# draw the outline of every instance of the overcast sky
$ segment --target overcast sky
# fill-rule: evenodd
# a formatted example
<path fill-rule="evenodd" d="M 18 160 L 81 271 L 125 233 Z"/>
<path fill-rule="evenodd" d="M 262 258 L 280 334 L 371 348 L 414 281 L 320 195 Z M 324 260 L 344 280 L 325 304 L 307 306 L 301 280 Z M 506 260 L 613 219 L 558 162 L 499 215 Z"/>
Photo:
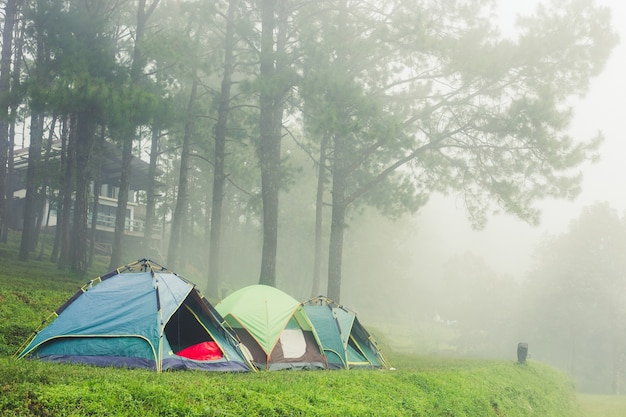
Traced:
<path fill-rule="evenodd" d="M 597 0 L 597 4 L 608 5 L 613 11 L 613 25 L 620 33 L 620 42 L 614 50 L 601 75 L 593 80 L 588 94 L 574 104 L 575 116 L 570 131 L 575 139 L 588 139 L 601 130 L 605 136 L 605 141 L 600 151 L 601 160 L 593 165 L 585 165 L 582 170 L 584 176 L 583 191 L 575 201 L 545 201 L 539 205 L 543 212 L 541 225 L 535 228 L 504 215 L 492 216 L 485 231 L 473 232 L 465 219 L 465 213 L 460 203 L 451 198 L 434 197 L 429 205 L 420 214 L 420 229 L 432 244 L 432 262 L 444 261 L 455 255 L 470 251 L 483 256 L 496 271 L 513 275 L 521 278 L 532 265 L 532 252 L 540 240 L 546 236 L 565 232 L 570 222 L 579 217 L 582 208 L 597 202 L 605 201 L 621 213 L 626 212 L 626 136 L 625 132 L 626 110 L 626 24 L 626 3 L 622 0 Z M 515 11 L 528 12 L 538 1 L 500 0 L 500 13 L 506 25 L 514 21 Z M 445 219 L 445 228 L 440 224 L 440 219 Z"/>

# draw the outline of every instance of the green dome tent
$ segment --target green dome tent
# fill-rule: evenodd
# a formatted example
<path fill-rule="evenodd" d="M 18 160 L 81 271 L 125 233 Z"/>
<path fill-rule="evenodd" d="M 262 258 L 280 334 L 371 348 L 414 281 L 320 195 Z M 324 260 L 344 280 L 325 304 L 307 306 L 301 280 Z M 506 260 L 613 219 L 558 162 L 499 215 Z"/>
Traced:
<path fill-rule="evenodd" d="M 117 269 L 90 281 L 52 314 L 53 319 L 47 326 L 34 334 L 18 356 L 58 362 L 80 363 L 101 366 L 147 368 L 157 370 L 191 369 L 215 371 L 249 371 L 253 366 L 245 357 L 235 336 L 223 326 L 223 318 L 190 282 L 163 267 L 144 259 Z"/>
<path fill-rule="evenodd" d="M 329 368 L 333 369 L 362 367 L 371 368 L 389 368 L 388 364 L 374 339 L 358 320 L 355 313 L 323 296 L 319 296 L 304 303 L 304 310 L 316 330 L 325 352 Z"/>
<path fill-rule="evenodd" d="M 327 366 L 323 351 L 316 333 L 299 302 L 287 294 L 273 287 L 264 285 L 252 285 L 233 292 L 219 303 L 215 307 L 249 350 L 255 364 L 261 369 L 273 370 L 288 369 L 326 369 Z"/>

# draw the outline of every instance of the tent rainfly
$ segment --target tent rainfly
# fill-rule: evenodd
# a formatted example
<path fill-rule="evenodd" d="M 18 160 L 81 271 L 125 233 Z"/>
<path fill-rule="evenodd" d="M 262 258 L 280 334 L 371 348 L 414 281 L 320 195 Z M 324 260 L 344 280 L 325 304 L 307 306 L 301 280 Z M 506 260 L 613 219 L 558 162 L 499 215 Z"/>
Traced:
<path fill-rule="evenodd" d="M 63 305 L 59 307 L 32 337 L 25 342 L 25 347 L 17 356 L 50 361 L 89 364 L 94 365 L 153 369 L 159 372 L 163 370 L 189 369 L 213 371 L 248 371 L 254 368 L 243 352 L 239 342 L 231 331 L 223 326 L 223 319 L 214 308 L 191 283 L 180 276 L 149 260 L 143 259 L 112 271 L 90 281 Z"/>
<path fill-rule="evenodd" d="M 240 289 L 230 294 L 219 303 L 215 307 L 249 350 L 255 364 L 258 368 L 269 370 L 294 369 L 326 369 L 327 365 L 319 339 L 312 325 L 299 302 L 280 290 L 267 285 L 252 285 Z"/>
<path fill-rule="evenodd" d="M 329 368 L 334 369 L 363 367 L 370 368 L 389 368 L 388 364 L 374 339 L 358 320 L 354 312 L 342 306 L 323 296 L 319 296 L 304 303 L 304 310 L 315 329 L 319 337 L 325 352 Z"/>

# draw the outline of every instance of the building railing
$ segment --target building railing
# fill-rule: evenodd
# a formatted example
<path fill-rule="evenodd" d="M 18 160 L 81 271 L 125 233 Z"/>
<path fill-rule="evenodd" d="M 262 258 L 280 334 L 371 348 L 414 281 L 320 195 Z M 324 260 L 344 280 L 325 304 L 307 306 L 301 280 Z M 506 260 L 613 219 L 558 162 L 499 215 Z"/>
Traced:
<path fill-rule="evenodd" d="M 125 232 L 138 235 L 143 234 L 145 229 L 145 221 L 142 219 L 133 219 L 125 218 Z M 115 222 L 116 216 L 98 213 L 96 223 L 97 228 L 109 231 L 113 231 L 115 228 Z M 152 226 L 152 235 L 155 237 L 160 237 L 162 230 L 161 224 L 157 223 Z M 91 221 L 90 217 L 89 221 Z"/>

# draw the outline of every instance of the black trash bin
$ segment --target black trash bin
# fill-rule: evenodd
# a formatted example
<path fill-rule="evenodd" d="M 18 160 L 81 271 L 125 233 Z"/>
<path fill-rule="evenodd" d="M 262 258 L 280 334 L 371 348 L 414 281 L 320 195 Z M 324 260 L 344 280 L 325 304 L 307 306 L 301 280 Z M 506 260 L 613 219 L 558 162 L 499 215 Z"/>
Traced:
<path fill-rule="evenodd" d="M 526 362 L 527 357 L 528 353 L 528 343 L 520 342 L 517 347 L 517 351 L 518 363 L 521 364 L 525 364 Z"/>

